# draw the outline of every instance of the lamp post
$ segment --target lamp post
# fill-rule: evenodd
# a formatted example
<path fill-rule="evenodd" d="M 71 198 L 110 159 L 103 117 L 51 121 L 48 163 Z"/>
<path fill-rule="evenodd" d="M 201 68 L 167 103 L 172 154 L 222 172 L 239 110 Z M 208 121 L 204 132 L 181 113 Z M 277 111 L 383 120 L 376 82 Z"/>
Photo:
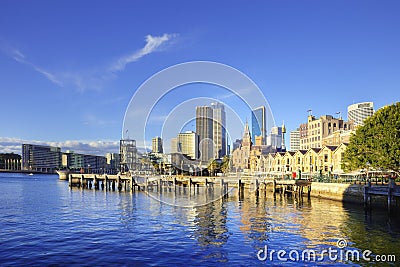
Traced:
<path fill-rule="evenodd" d="M 370 185 L 369 172 L 369 168 L 370 164 L 368 161 L 366 164 L 367 169 L 366 172 L 366 181 L 368 181 L 368 185 Z"/>

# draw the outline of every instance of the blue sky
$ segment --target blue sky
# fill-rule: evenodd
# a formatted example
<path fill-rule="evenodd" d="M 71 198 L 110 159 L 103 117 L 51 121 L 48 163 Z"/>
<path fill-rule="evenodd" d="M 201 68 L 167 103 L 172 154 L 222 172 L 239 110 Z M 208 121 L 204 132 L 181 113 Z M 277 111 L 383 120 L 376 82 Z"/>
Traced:
<path fill-rule="evenodd" d="M 87 144 L 102 143 L 105 149 L 111 149 L 120 138 L 125 111 L 133 94 L 142 83 L 154 74 L 172 65 L 195 60 L 215 61 L 234 67 L 249 76 L 263 92 L 271 107 L 275 120 L 279 124 L 284 120 L 289 132 L 306 120 L 307 110 L 312 109 L 314 115 L 333 114 L 340 110 L 345 118 L 347 105 L 357 102 L 373 100 L 376 108 L 399 101 L 400 74 L 400 1 L 254 1 L 250 2 L 214 1 L 3 1 L 0 4 L 0 82 L 2 124 L 0 128 L 0 152 L 15 151 L 20 141 L 29 140 L 51 141 L 55 143 L 85 144 L 82 148 L 90 149 Z"/>

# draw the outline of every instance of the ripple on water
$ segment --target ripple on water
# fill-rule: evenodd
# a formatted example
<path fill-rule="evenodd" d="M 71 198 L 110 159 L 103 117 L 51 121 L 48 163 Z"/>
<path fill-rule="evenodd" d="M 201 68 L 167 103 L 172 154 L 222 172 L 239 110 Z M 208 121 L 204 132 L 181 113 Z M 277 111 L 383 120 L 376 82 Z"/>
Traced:
<path fill-rule="evenodd" d="M 345 206 L 340 203 L 315 199 L 299 201 L 290 197 L 257 198 L 253 195 L 248 195 L 240 202 L 235 196 L 225 200 L 220 199 L 206 205 L 193 208 L 180 208 L 161 203 L 141 192 L 125 193 L 69 189 L 67 183 L 59 182 L 55 176 L 39 176 L 34 180 L 18 176 L 8 177 L 3 174 L 0 178 L 0 186 L 7 189 L 4 194 L 0 194 L 0 265 L 15 265 L 19 266 L 28 264 L 36 266 L 60 265 L 178 266 L 241 266 L 258 265 L 257 252 L 266 245 L 272 249 L 299 250 L 307 248 L 322 249 L 335 245 L 338 238 L 345 238 L 348 242 L 349 247 L 361 250 L 370 248 L 376 254 L 385 254 L 394 253 L 400 256 L 400 221 L 398 217 L 390 217 L 377 211 L 367 216 L 359 207 Z M 297 266 L 298 263 L 288 262 L 286 264 Z M 311 262 L 303 265 L 315 266 Z M 369 265 L 361 262 L 360 265 Z"/>

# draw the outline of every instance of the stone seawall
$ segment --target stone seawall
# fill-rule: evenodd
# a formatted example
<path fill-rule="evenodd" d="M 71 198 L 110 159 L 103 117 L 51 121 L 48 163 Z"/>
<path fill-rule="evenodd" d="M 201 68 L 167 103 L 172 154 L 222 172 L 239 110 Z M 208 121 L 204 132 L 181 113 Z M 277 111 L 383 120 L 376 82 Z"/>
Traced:
<path fill-rule="evenodd" d="M 364 185 L 352 184 L 329 183 L 325 183 L 313 182 L 311 186 L 311 196 L 316 197 L 346 202 L 361 203 L 364 201 L 363 196 L 363 191 Z"/>

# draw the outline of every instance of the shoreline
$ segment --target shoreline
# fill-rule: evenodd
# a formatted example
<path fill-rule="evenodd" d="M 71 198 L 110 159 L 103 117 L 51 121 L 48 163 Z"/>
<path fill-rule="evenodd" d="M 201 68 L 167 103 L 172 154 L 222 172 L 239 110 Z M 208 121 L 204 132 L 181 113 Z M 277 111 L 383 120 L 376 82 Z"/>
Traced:
<path fill-rule="evenodd" d="M 57 173 L 56 172 L 52 173 L 46 172 L 37 171 L 29 170 L 10 170 L 0 169 L 0 173 L 15 173 L 28 174 L 32 173 L 33 174 L 42 174 L 53 175 L 57 175 Z"/>

